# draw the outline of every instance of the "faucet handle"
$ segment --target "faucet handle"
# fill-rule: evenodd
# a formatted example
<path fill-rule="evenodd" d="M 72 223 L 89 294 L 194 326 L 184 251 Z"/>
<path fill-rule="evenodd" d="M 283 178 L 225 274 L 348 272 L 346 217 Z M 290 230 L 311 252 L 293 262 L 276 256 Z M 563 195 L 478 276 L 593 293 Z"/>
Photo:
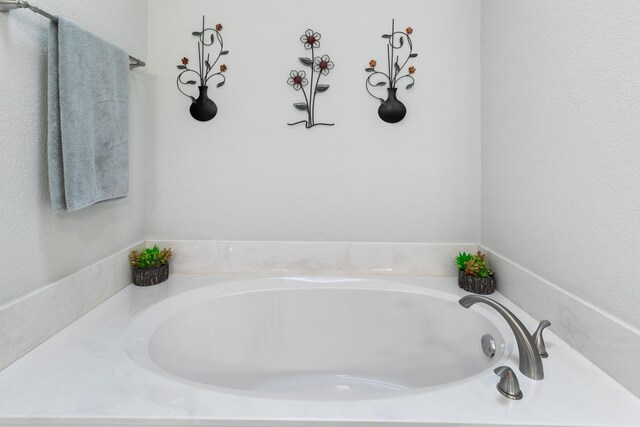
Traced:
<path fill-rule="evenodd" d="M 504 396 L 510 399 L 514 400 L 518 400 L 522 399 L 523 395 L 520 389 L 519 382 L 515 373 L 510 367 L 506 366 L 500 366 L 493 371 L 501 378 L 497 386 L 498 391 Z"/>
<path fill-rule="evenodd" d="M 547 358 L 548 355 L 542 333 L 544 329 L 550 326 L 552 324 L 547 320 L 542 320 L 533 335 L 533 339 L 535 343 L 539 353 L 542 358 Z"/>

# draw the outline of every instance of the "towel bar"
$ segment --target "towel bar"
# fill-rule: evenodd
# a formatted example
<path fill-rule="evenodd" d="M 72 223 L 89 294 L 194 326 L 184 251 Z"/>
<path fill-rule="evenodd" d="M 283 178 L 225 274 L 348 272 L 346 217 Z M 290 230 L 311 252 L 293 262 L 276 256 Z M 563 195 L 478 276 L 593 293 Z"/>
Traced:
<path fill-rule="evenodd" d="M 25 1 L 21 0 L 0 0 L 0 11 L 5 13 L 17 9 L 28 9 L 35 13 L 39 14 L 46 17 L 54 22 L 58 22 L 57 17 L 37 7 L 32 5 Z M 145 62 L 134 57 L 129 55 L 130 64 L 129 66 L 131 69 L 139 67 L 145 67 Z"/>

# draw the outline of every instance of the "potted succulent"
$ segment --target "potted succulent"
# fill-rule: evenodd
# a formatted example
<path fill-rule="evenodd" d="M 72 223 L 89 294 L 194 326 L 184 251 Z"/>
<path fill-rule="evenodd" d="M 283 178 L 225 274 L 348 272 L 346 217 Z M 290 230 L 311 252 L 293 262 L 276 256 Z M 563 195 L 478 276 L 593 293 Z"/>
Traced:
<path fill-rule="evenodd" d="M 153 248 L 146 248 L 139 252 L 134 250 L 129 255 L 130 262 L 133 268 L 133 283 L 138 286 L 149 286 L 158 284 L 167 280 L 169 275 L 169 260 L 172 255 L 171 248 L 165 248 L 161 250 L 155 244 Z"/>
<path fill-rule="evenodd" d="M 480 294 L 490 294 L 494 292 L 496 288 L 495 276 L 493 272 L 487 264 L 485 255 L 479 251 L 474 255 L 464 252 L 459 253 L 456 258 L 456 262 L 458 267 L 458 281 L 459 287 L 469 292 Z"/>

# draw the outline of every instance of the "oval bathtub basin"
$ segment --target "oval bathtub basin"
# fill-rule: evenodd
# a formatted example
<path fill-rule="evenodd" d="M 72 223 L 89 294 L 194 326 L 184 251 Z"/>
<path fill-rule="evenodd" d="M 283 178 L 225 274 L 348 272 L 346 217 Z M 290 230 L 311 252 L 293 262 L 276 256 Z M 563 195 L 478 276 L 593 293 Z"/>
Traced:
<path fill-rule="evenodd" d="M 323 283 L 286 279 L 263 279 L 241 282 L 241 293 L 222 292 L 214 285 L 170 298 L 143 313 L 137 332 L 137 343 L 147 355 L 133 358 L 156 371 L 180 380 L 229 392 L 253 393 L 262 396 L 310 399 L 371 398 L 457 382 L 486 371 L 502 359 L 505 353 L 503 335 L 492 320 L 479 312 L 462 308 L 454 296 L 411 286 L 371 280 Z M 498 353 L 492 358 L 484 356 L 479 339 L 486 333 L 492 334 L 498 344 Z"/>

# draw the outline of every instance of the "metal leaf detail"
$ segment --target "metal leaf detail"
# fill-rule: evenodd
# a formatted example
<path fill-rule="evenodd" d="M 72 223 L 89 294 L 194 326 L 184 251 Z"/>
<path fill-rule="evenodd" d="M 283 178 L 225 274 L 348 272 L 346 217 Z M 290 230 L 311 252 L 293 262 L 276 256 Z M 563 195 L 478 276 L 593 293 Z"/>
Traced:
<path fill-rule="evenodd" d="M 306 66 L 310 66 L 310 68 L 313 64 L 313 63 L 312 59 L 304 57 L 300 57 L 299 60 L 302 64 Z"/>

